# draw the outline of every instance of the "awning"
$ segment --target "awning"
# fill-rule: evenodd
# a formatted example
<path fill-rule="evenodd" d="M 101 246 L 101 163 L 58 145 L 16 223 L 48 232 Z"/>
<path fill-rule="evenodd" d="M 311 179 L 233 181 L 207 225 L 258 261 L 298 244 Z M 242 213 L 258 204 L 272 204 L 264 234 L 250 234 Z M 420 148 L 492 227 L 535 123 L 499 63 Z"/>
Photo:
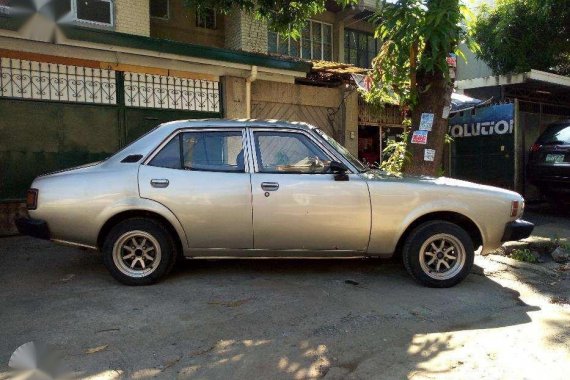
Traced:
<path fill-rule="evenodd" d="M 451 114 L 456 113 L 468 110 L 486 105 L 491 102 L 492 98 L 486 100 L 482 100 L 474 98 L 461 94 L 454 92 L 451 97 Z"/>
<path fill-rule="evenodd" d="M 500 87 L 504 89 L 503 94 L 504 98 L 516 98 L 522 100 L 564 105 L 567 106 L 570 102 L 570 77 L 537 70 L 531 70 L 525 73 L 493 76 L 457 81 L 455 85 L 459 92 L 468 92 L 472 90 L 480 90 L 485 88 Z"/>

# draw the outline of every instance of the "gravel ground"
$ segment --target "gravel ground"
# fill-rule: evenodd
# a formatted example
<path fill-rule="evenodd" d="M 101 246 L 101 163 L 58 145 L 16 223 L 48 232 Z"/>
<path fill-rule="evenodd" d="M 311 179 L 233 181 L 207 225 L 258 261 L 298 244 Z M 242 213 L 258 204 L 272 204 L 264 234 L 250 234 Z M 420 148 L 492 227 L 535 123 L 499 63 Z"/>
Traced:
<path fill-rule="evenodd" d="M 560 273 L 541 273 L 514 267 L 479 255 L 476 269 L 463 283 L 453 289 L 426 289 L 415 284 L 397 261 L 357 260 L 331 261 L 327 260 L 191 261 L 179 266 L 165 281 L 150 287 L 125 287 L 114 281 L 103 267 L 99 254 L 22 237 L 0 238 L 0 380 L 12 378 L 18 374 L 6 366 L 11 355 L 18 346 L 30 341 L 46 346 L 61 357 L 60 365 L 69 378 L 116 379 L 180 378 L 185 379 L 294 379 L 321 378 L 330 379 L 566 379 L 570 368 L 570 306 L 558 300 L 568 296 L 568 277 Z"/>

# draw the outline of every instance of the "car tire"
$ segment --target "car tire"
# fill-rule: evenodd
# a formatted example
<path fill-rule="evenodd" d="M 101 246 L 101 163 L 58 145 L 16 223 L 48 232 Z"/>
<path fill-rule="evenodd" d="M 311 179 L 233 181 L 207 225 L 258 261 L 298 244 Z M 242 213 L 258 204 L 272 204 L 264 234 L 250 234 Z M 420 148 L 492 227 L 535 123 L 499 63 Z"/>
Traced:
<path fill-rule="evenodd" d="M 123 221 L 114 226 L 107 235 L 103 244 L 103 260 L 105 265 L 115 279 L 126 285 L 149 285 L 155 283 L 171 271 L 178 255 L 176 245 L 170 233 L 163 224 L 153 219 L 141 218 L 132 218 Z"/>
<path fill-rule="evenodd" d="M 474 249 L 472 239 L 464 229 L 455 224 L 444 221 L 431 221 L 422 224 L 415 228 L 408 236 L 402 250 L 403 261 L 405 267 L 413 279 L 424 286 L 436 288 L 446 288 L 454 286 L 462 281 L 471 271 L 474 260 Z"/>

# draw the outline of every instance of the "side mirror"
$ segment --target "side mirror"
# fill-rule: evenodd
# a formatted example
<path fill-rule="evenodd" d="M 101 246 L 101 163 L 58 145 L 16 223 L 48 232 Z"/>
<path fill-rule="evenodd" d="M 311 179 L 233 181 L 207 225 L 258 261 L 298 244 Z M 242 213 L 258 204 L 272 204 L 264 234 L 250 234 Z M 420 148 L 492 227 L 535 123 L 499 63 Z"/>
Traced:
<path fill-rule="evenodd" d="M 334 177 L 335 181 L 348 181 L 349 177 L 347 173 L 348 172 L 348 168 L 343 163 L 336 161 L 332 161 L 329 167 L 330 171 L 334 174 Z"/>

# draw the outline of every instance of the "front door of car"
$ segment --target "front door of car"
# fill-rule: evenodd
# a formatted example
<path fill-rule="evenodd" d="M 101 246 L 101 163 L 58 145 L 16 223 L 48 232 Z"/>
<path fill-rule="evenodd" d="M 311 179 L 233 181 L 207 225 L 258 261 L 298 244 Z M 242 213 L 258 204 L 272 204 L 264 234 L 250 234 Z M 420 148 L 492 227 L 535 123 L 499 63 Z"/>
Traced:
<path fill-rule="evenodd" d="M 189 247 L 199 249 L 253 249 L 252 212 L 250 174 L 246 169 L 244 154 L 244 129 L 236 129 L 194 130 L 190 129 L 178 133 L 162 146 L 156 154 L 145 165 L 141 165 L 139 172 L 139 185 L 141 197 L 151 199 L 162 204 L 172 211 L 180 221 L 187 235 Z"/>
<path fill-rule="evenodd" d="M 255 169 L 252 175 L 252 184 L 254 247 L 261 250 L 318 251 L 326 251 L 333 255 L 348 255 L 352 252 L 361 252 L 367 249 L 370 231 L 371 215 L 368 185 L 358 174 L 348 174 L 348 180 L 340 181 L 335 180 L 335 175 L 330 173 L 329 166 L 333 158 L 325 146 L 307 131 L 287 129 L 279 130 L 250 129 L 250 138 Z"/>

